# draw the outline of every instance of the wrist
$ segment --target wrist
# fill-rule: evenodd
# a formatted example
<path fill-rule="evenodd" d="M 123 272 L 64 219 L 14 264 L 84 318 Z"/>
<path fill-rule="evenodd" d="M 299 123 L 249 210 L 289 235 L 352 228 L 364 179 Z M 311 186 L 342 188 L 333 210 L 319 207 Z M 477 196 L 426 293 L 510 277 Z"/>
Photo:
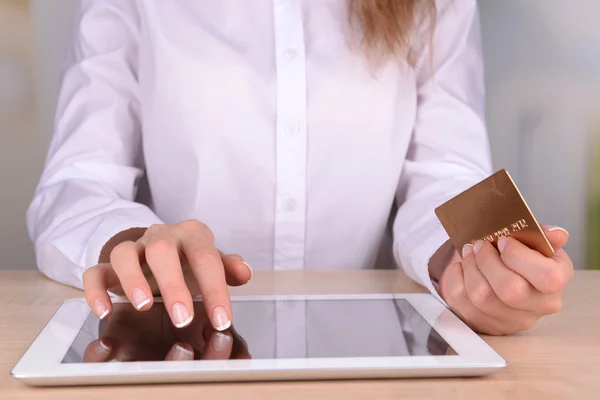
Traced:
<path fill-rule="evenodd" d="M 449 265 L 461 261 L 461 257 L 454 248 L 450 241 L 448 241 L 442 245 L 430 259 L 428 264 L 429 276 L 436 290 L 441 294 L 439 284 L 443 274 Z"/>

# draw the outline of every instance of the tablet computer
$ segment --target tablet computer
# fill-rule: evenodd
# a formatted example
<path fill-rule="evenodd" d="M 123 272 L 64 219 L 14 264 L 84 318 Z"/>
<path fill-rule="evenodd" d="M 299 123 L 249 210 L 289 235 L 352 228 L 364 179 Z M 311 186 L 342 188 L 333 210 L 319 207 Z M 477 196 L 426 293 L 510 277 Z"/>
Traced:
<path fill-rule="evenodd" d="M 200 299 L 195 300 L 195 318 L 187 328 L 178 329 L 173 326 L 159 297 L 149 311 L 137 312 L 126 300 L 114 299 L 114 311 L 108 319 L 100 320 L 91 312 L 84 299 L 71 299 L 62 304 L 13 369 L 12 376 L 29 384 L 46 386 L 67 385 L 276 380 L 334 379 L 472 376 L 488 374 L 505 366 L 506 362 L 475 333 L 431 295 L 426 294 L 330 295 L 232 297 L 234 321 L 230 329 L 222 333 L 214 331 L 209 322 Z"/>

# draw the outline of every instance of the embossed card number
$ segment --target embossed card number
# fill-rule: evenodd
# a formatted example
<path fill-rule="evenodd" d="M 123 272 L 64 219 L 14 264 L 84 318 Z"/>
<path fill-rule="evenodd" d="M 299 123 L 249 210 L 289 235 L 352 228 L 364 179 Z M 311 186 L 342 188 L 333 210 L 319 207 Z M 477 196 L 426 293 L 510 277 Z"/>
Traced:
<path fill-rule="evenodd" d="M 435 212 L 458 252 L 461 253 L 462 247 L 468 243 L 472 244 L 479 239 L 485 240 L 496 245 L 499 238 L 510 236 L 518 240 L 548 257 L 553 255 L 554 251 L 545 235 L 508 172 L 504 170 L 500 170 L 491 176 L 438 207 Z"/>

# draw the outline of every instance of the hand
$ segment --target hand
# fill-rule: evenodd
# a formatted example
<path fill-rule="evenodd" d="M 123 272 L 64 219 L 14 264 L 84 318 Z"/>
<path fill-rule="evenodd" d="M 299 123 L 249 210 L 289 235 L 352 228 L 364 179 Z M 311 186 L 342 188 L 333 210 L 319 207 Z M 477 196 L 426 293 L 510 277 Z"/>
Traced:
<path fill-rule="evenodd" d="M 531 328 L 541 317 L 558 312 L 562 304 L 562 293 L 565 286 L 571 279 L 574 272 L 571 260 L 562 248 L 568 242 L 568 233 L 560 228 L 544 227 L 545 234 L 555 250 L 553 258 L 548 258 L 510 237 L 501 239 L 498 244 L 498 250 L 489 242 L 479 241 L 472 245 L 465 245 L 462 261 L 454 262 L 447 267 L 440 280 L 440 289 L 441 295 L 455 313 L 473 329 L 481 333 L 493 335 L 509 334 Z"/>
<path fill-rule="evenodd" d="M 108 246 L 107 257 L 100 256 L 100 264 L 87 270 L 83 276 L 86 300 L 93 311 L 101 319 L 110 315 L 112 311 L 112 304 L 107 292 L 124 293 L 138 311 L 146 311 L 152 307 L 153 294 L 161 294 L 174 325 L 179 328 L 189 325 L 194 317 L 192 295 L 202 294 L 205 307 L 214 328 L 219 331 L 227 329 L 232 323 L 231 305 L 227 285 L 241 285 L 247 283 L 252 275 L 252 271 L 239 255 L 225 255 L 215 248 L 213 234 L 207 226 L 198 221 L 192 220 L 172 225 L 155 225 L 141 232 L 135 240 L 112 240 L 114 247 Z"/>
<path fill-rule="evenodd" d="M 87 347 L 83 355 L 83 362 L 107 362 L 113 360 L 124 362 L 131 361 L 181 361 L 198 359 L 207 360 L 250 359 L 246 343 L 232 327 L 224 332 L 215 331 L 203 310 L 198 310 L 192 323 L 185 328 L 177 329 L 170 323 L 164 307 L 159 304 L 146 312 L 141 313 L 129 306 L 120 303 L 115 309 L 113 315 L 106 321 L 106 325 L 100 334 L 100 338 L 91 342 Z"/>

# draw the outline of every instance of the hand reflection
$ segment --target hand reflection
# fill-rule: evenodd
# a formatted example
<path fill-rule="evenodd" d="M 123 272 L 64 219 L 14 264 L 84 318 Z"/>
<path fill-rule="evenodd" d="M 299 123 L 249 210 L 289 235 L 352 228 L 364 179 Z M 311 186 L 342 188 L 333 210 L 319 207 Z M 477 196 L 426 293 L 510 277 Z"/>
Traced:
<path fill-rule="evenodd" d="M 129 305 L 123 304 L 119 307 L 115 307 L 112 315 L 106 321 L 99 338 L 88 345 L 83 356 L 84 362 L 135 361 L 155 361 L 216 360 L 239 359 L 249 359 L 250 355 L 246 343 L 233 327 L 223 332 L 216 331 L 202 309 L 201 303 L 196 308 L 194 321 L 184 329 L 176 329 L 171 322 L 168 314 L 161 303 L 157 303 L 149 310 L 141 313 Z"/>

